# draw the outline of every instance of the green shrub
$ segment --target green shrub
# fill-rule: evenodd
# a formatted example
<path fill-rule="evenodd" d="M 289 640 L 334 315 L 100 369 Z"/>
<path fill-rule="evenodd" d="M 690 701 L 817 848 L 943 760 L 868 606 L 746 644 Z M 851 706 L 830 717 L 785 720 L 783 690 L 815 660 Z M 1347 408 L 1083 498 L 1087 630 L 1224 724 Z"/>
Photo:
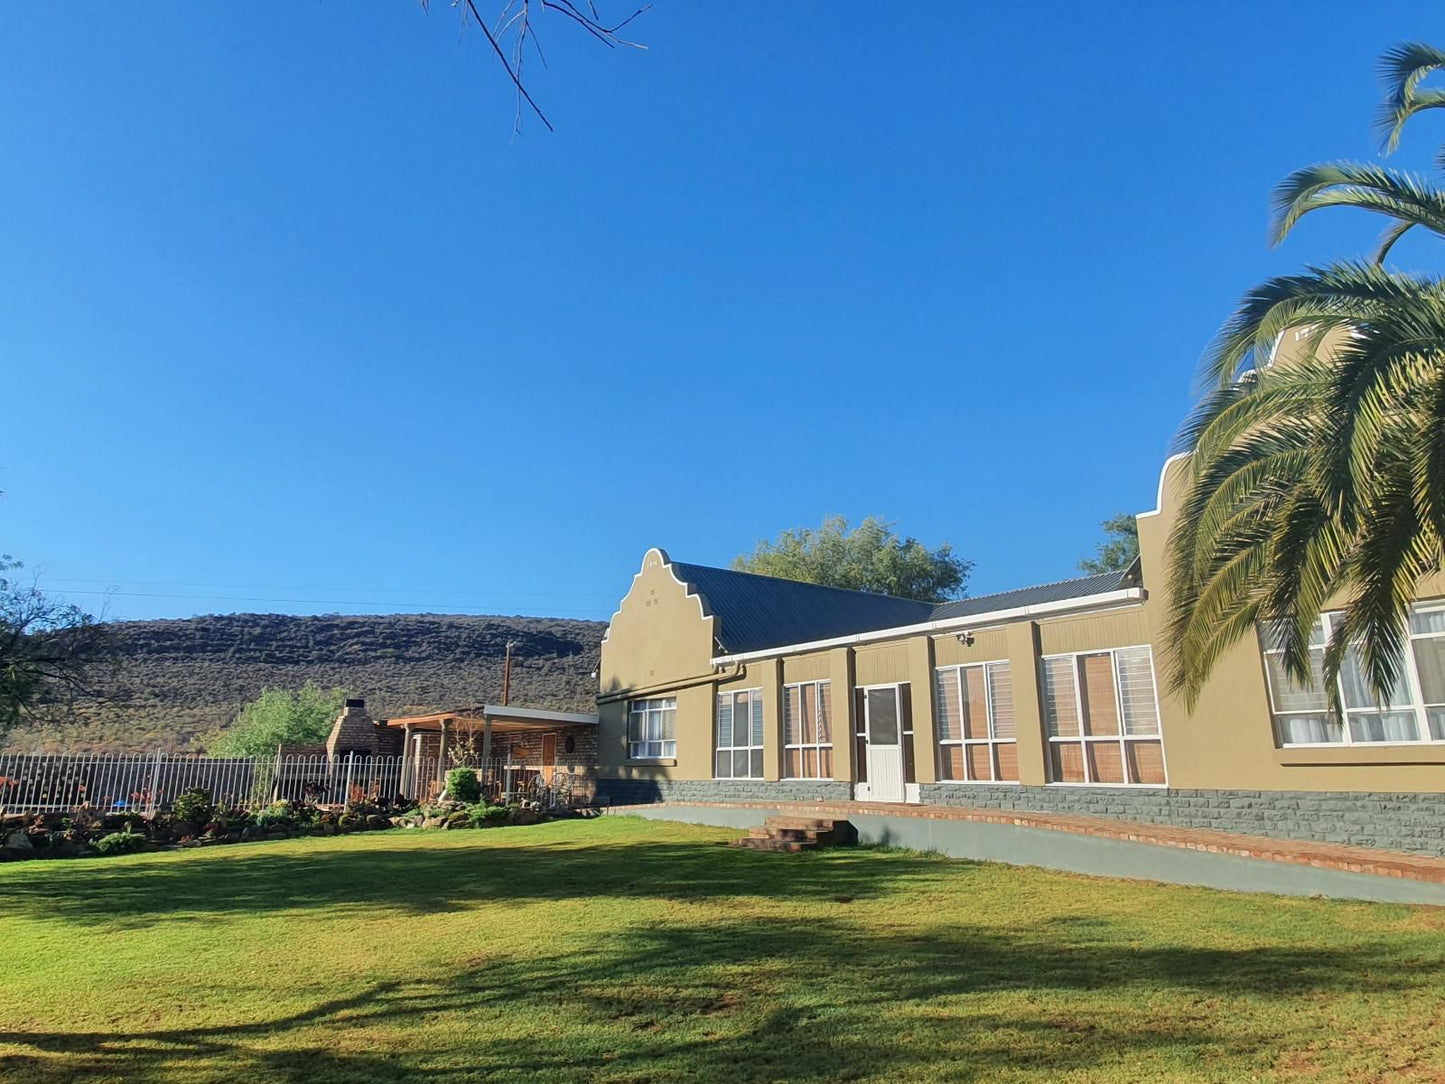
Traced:
<path fill-rule="evenodd" d="M 209 791 L 203 788 L 193 788 L 178 796 L 173 805 L 174 816 L 179 820 L 198 826 L 204 826 L 210 822 L 214 809 Z"/>
<path fill-rule="evenodd" d="M 469 804 L 477 802 L 481 795 L 481 787 L 475 770 L 468 768 L 454 768 L 447 773 L 447 794 L 453 800 Z"/>
<path fill-rule="evenodd" d="M 140 850 L 146 841 L 146 836 L 127 830 L 111 833 L 94 842 L 94 846 L 97 852 L 102 855 L 117 855 L 133 853 Z"/>
<path fill-rule="evenodd" d="M 295 827 L 298 822 L 296 814 L 288 802 L 278 802 L 257 813 L 255 817 L 255 824 L 257 828 L 264 830 Z"/>
<path fill-rule="evenodd" d="M 508 817 L 509 811 L 506 806 L 492 806 L 483 801 L 469 806 L 466 811 L 470 820 L 471 825 L 478 828 L 505 822 Z"/>

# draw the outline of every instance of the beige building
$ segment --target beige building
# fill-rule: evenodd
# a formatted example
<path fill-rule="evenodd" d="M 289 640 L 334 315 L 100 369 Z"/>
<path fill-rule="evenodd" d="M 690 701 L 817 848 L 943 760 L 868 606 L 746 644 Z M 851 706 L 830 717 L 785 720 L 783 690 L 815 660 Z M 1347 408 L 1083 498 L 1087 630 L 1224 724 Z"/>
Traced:
<path fill-rule="evenodd" d="M 1347 664 L 1340 689 L 1345 718 L 1331 717 L 1322 688 L 1297 688 L 1284 680 L 1266 635 L 1237 644 L 1219 664 L 1193 713 L 1166 688 L 1164 646 L 1169 602 L 1164 550 L 1186 482 L 1187 460 L 1176 456 L 1162 470 L 1157 508 L 1138 517 L 1141 556 L 1132 569 L 937 605 L 811 585 L 673 561 L 660 549 L 649 550 L 602 644 L 599 703 L 599 788 L 613 803 L 817 801 L 913 803 L 1086 814 L 1445 855 L 1445 586 L 1428 591 L 1411 613 L 1408 670 L 1389 705 L 1376 704 Z M 1331 614 L 1323 614 L 1319 634 L 1322 654 Z"/>

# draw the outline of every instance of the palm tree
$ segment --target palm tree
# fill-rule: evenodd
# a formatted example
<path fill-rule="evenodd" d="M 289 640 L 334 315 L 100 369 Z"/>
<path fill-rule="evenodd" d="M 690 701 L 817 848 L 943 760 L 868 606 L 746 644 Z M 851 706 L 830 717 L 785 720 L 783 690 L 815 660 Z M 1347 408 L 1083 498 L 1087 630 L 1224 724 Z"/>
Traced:
<path fill-rule="evenodd" d="M 1334 162 L 1302 170 L 1285 179 L 1275 194 L 1274 243 L 1278 243 L 1310 212 L 1333 205 L 1363 208 L 1390 220 L 1372 261 L 1332 263 L 1268 281 L 1246 295 L 1205 356 L 1205 395 L 1181 433 L 1181 445 L 1194 454 L 1184 508 L 1171 539 L 1173 682 L 1192 707 L 1219 656 L 1263 621 L 1274 626 L 1289 675 L 1301 682 L 1321 681 L 1333 693 L 1346 646 L 1356 642 L 1368 679 L 1379 694 L 1393 687 L 1407 647 L 1405 618 L 1419 578 L 1440 568 L 1445 537 L 1445 282 L 1436 278 L 1386 269 L 1385 257 L 1404 234 L 1418 228 L 1445 238 L 1445 194 L 1420 177 L 1374 165 Z M 1380 122 L 1385 153 L 1395 150 L 1404 123 L 1423 110 L 1445 106 L 1445 90 L 1420 86 L 1427 74 L 1445 68 L 1445 53 L 1421 44 L 1405 44 L 1388 51 L 1381 64 L 1388 91 Z M 1340 593 L 1347 601 L 1320 670 L 1311 671 L 1310 636 L 1321 609 Z M 1300 338 L 1300 358 L 1295 364 L 1271 364 L 1285 331 Z"/>

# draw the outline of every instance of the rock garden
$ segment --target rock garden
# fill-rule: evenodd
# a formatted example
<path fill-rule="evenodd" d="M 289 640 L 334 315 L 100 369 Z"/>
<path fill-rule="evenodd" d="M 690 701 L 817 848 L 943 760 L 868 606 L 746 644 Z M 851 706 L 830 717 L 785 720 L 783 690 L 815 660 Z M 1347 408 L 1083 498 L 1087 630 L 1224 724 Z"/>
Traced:
<path fill-rule="evenodd" d="M 487 803 L 475 771 L 461 767 L 448 773 L 447 788 L 436 802 L 426 804 L 359 798 L 340 806 L 325 806 L 302 801 L 278 800 L 257 809 L 216 805 L 208 791 L 199 787 L 180 794 L 167 810 L 148 815 L 132 812 L 101 812 L 81 807 L 72 811 L 0 815 L 0 862 L 44 858 L 92 857 L 287 838 L 397 829 L 477 829 L 536 823 L 548 817 L 534 802 Z"/>

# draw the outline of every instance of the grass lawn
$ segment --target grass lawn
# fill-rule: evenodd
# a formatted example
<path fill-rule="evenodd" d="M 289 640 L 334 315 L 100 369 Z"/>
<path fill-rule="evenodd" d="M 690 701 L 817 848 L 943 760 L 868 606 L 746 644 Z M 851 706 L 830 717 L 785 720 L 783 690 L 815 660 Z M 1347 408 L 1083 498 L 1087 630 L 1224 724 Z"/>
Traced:
<path fill-rule="evenodd" d="M 286 1082 L 631 1081 L 1445 1080 L 1445 910 L 1265 897 L 1097 879 L 869 849 L 786 856 L 721 847 L 734 832 L 625 817 L 475 832 L 366 834 L 115 858 L 0 865 L 0 1078 L 8 1084 L 81 1080 Z"/>

